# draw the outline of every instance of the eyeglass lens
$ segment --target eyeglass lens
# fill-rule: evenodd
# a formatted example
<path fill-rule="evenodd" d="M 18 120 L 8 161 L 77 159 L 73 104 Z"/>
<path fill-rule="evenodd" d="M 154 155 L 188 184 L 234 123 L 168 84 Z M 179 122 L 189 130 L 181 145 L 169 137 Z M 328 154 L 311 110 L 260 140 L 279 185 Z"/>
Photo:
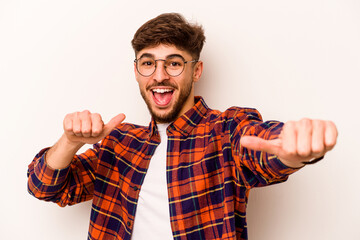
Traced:
<path fill-rule="evenodd" d="M 154 73 L 157 66 L 157 61 L 164 61 L 164 63 L 165 71 L 171 76 L 177 76 L 181 74 L 184 69 L 185 64 L 184 60 L 180 57 L 174 56 L 175 57 L 168 58 L 164 60 L 160 59 L 156 60 L 150 57 L 143 57 L 137 60 L 137 69 L 141 75 L 145 76 L 149 76 L 153 74 Z"/>

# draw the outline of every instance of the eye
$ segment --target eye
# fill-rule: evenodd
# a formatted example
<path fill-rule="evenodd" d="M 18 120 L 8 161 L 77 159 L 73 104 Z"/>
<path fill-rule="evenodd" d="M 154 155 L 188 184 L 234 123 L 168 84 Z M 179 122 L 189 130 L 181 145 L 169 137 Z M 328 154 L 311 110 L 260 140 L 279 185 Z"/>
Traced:
<path fill-rule="evenodd" d="M 153 64 L 151 61 L 145 61 L 147 62 L 143 62 L 142 65 L 147 66 L 149 66 Z"/>
<path fill-rule="evenodd" d="M 140 59 L 139 62 L 140 66 L 145 67 L 150 67 L 154 66 L 155 62 L 153 59 L 145 58 L 144 59 Z"/>
<path fill-rule="evenodd" d="M 183 63 L 182 59 L 172 58 L 170 60 L 169 58 L 166 62 L 166 66 L 170 68 L 178 68 L 183 66 L 184 65 L 184 61 Z"/>
<path fill-rule="evenodd" d="M 181 66 L 181 63 L 179 62 L 171 61 L 170 64 L 172 66 Z"/>

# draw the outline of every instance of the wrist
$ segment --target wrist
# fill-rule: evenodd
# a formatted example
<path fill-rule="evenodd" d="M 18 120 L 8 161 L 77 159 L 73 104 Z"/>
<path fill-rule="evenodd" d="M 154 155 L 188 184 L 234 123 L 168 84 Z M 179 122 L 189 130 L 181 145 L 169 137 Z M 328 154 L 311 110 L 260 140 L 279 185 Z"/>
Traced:
<path fill-rule="evenodd" d="M 67 149 L 70 151 L 74 152 L 74 154 L 84 145 L 86 144 L 84 143 L 70 140 L 70 138 L 64 133 L 61 137 L 58 142 L 58 144 Z"/>
<path fill-rule="evenodd" d="M 299 161 L 287 160 L 279 158 L 280 161 L 285 165 L 290 168 L 294 168 L 295 169 L 304 167 L 305 165 L 304 163 Z"/>
<path fill-rule="evenodd" d="M 46 160 L 47 165 L 51 167 L 53 169 L 61 169 L 65 168 L 70 165 L 71 162 L 77 152 L 84 144 L 84 143 L 70 141 L 66 136 L 64 133 L 61 138 L 59 140 L 54 146 L 50 148 L 46 155 L 45 162 Z"/>

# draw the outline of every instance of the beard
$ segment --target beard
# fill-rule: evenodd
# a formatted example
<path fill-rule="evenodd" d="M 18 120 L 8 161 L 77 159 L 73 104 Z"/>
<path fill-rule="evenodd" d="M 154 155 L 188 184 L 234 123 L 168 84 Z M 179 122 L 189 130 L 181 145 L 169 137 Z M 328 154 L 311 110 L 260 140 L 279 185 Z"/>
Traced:
<path fill-rule="evenodd" d="M 179 116 L 184 104 L 188 99 L 192 90 L 193 82 L 194 81 L 189 81 L 180 92 L 178 99 L 176 99 L 171 108 L 169 111 L 163 114 L 157 113 L 152 109 L 151 104 L 151 100 L 147 98 L 144 90 L 140 89 L 141 96 L 142 96 L 153 119 L 158 123 L 169 123 L 175 121 Z M 158 83 L 160 84 L 155 84 L 150 87 L 161 86 L 167 86 L 176 87 L 166 83 Z"/>

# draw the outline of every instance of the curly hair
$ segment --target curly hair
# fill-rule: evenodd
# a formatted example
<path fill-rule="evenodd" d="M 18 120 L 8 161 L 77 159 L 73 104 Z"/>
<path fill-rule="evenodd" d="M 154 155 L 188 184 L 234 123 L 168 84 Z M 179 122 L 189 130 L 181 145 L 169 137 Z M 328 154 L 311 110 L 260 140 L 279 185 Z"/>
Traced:
<path fill-rule="evenodd" d="M 186 51 L 198 60 L 205 41 L 204 31 L 201 25 L 191 24 L 180 14 L 176 13 L 164 13 L 148 21 L 140 27 L 134 35 L 133 39 L 131 42 L 134 50 L 136 54 L 144 48 L 157 46 L 161 44 L 169 45 L 173 45 L 182 50 Z"/>

